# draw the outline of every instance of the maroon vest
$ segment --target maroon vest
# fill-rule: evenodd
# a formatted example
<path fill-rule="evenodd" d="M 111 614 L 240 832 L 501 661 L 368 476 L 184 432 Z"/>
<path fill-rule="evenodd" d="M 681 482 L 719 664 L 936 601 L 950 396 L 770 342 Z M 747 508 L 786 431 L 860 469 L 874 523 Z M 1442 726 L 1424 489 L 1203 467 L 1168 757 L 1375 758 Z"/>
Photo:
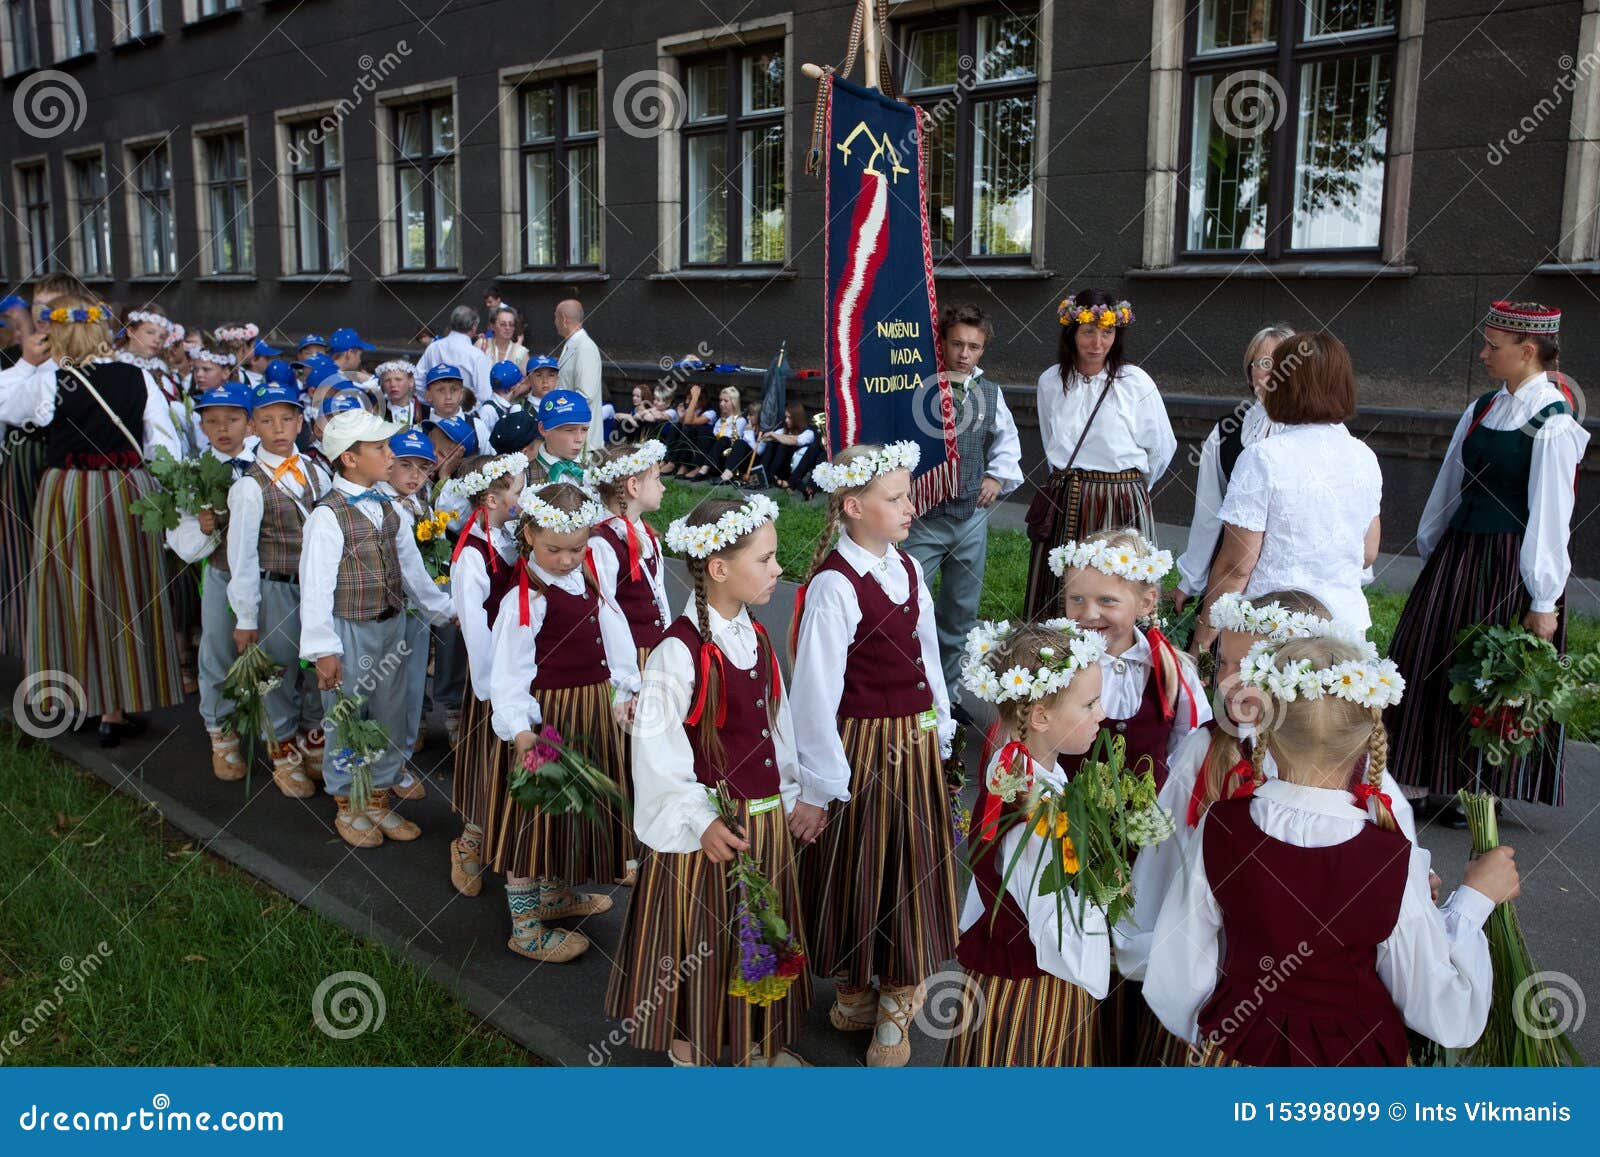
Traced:
<path fill-rule="evenodd" d="M 658 543 L 653 558 L 640 560 L 641 573 L 637 581 L 631 577 L 628 562 L 629 555 L 626 534 L 617 532 L 608 521 L 594 527 L 592 532 L 605 539 L 611 546 L 619 562 L 616 592 L 619 608 L 628 621 L 635 644 L 639 648 L 652 649 L 662 640 L 666 628 L 648 576 L 653 575 L 658 584 L 662 581 L 662 554 Z"/>
<path fill-rule="evenodd" d="M 999 852 L 1003 838 L 997 836 L 993 842 L 974 841 L 975 852 L 972 861 L 973 879 L 984 902 L 984 912 L 977 922 L 961 934 L 956 951 L 957 960 L 968 972 L 1014 980 L 1037 978 L 1047 974 L 1038 967 L 1036 949 L 1031 940 L 1027 919 L 1018 904 L 1001 885 L 1005 862 Z"/>
<path fill-rule="evenodd" d="M 686 647 L 696 670 L 690 698 L 691 716 L 695 707 L 714 713 L 725 708 L 725 716 L 716 730 L 723 749 L 723 759 L 718 761 L 702 746 L 700 725 L 684 721 L 693 755 L 696 780 L 710 788 L 723 782 L 734 799 L 761 799 L 779 794 L 780 778 L 767 703 L 770 696 L 779 693 L 773 685 L 773 662 L 770 641 L 759 647 L 756 663 L 747 672 L 725 662 L 722 668 L 722 704 L 698 703 L 702 639 L 694 620 L 682 615 L 669 627 L 662 638 L 675 639 Z"/>
<path fill-rule="evenodd" d="M 537 672 L 531 686 L 533 692 L 585 686 L 608 681 L 610 676 L 598 615 L 599 600 L 587 586 L 583 595 L 573 595 L 558 587 L 550 586 L 545 591 L 546 610 L 543 623 L 536 637 Z"/>
<path fill-rule="evenodd" d="M 479 553 L 489 577 L 488 594 L 483 604 L 489 626 L 493 626 L 502 600 L 513 584 L 516 571 L 514 563 L 507 563 L 487 541 L 474 535 L 469 535 L 464 550 L 474 550 Z"/>
<path fill-rule="evenodd" d="M 1152 761 L 1155 783 L 1158 791 L 1164 786 L 1168 773 L 1168 752 L 1173 720 L 1165 715 L 1161 696 L 1157 688 L 1157 681 L 1153 669 L 1147 677 L 1145 689 L 1137 712 L 1127 720 L 1106 720 L 1101 727 L 1126 740 L 1126 765 L 1130 771 L 1137 771 L 1145 755 Z M 1082 755 L 1061 755 L 1057 763 L 1071 778 L 1087 757 L 1086 753 Z M 1180 693 L 1179 708 L 1184 693 Z"/>
<path fill-rule="evenodd" d="M 1403 836 L 1368 823 L 1353 840 L 1325 848 L 1304 848 L 1273 839 L 1260 830 L 1250 814 L 1250 799 L 1218 801 L 1208 809 L 1203 837 L 1204 868 L 1222 915 L 1225 950 L 1218 986 L 1199 1014 L 1199 1028 L 1233 1060 L 1252 1066 L 1405 1066 L 1409 1047 L 1404 1021 L 1375 969 L 1377 946 L 1393 933 L 1407 879 L 1410 845 Z"/>
<path fill-rule="evenodd" d="M 839 717 L 868 719 L 913 716 L 933 707 L 933 695 L 928 686 L 917 632 L 919 604 L 917 575 L 909 555 L 901 555 L 908 579 L 908 602 L 896 605 L 875 578 L 861 575 L 836 550 L 830 553 L 818 570 L 836 572 L 852 586 L 862 616 L 846 654 L 844 686 L 837 713 Z"/>

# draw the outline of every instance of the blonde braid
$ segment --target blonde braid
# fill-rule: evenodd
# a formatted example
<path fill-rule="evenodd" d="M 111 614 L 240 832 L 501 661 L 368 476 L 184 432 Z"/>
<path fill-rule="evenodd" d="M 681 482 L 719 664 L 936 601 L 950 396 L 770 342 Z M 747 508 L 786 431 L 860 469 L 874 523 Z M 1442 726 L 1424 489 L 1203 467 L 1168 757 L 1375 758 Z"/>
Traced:
<path fill-rule="evenodd" d="M 1264 782 L 1264 764 L 1266 752 L 1266 739 L 1263 733 L 1258 732 L 1252 743 L 1250 757 L 1253 778 L 1257 784 Z"/>
<path fill-rule="evenodd" d="M 714 772 L 720 776 L 725 772 L 726 754 L 716 726 L 717 707 L 722 691 L 715 664 L 710 664 L 705 669 L 704 707 L 698 725 L 700 742 Z M 707 578 L 705 561 L 690 558 L 687 563 L 694 582 L 694 595 L 696 624 L 703 646 L 711 643 L 712 639 L 706 583 Z M 693 658 L 699 678 L 699 654 Z"/>
<path fill-rule="evenodd" d="M 807 583 L 813 578 L 831 550 L 834 539 L 838 531 L 842 515 L 842 492 L 836 492 L 829 497 L 823 532 L 814 551 L 805 579 Z"/>
<path fill-rule="evenodd" d="M 1366 777 L 1367 784 L 1376 789 L 1381 787 L 1387 761 L 1388 749 L 1388 739 L 1381 710 L 1377 708 L 1371 708 L 1373 729 L 1368 741 L 1368 765 Z M 1398 828 L 1391 809 L 1383 807 L 1381 803 L 1374 810 L 1377 826 L 1395 832 Z"/>

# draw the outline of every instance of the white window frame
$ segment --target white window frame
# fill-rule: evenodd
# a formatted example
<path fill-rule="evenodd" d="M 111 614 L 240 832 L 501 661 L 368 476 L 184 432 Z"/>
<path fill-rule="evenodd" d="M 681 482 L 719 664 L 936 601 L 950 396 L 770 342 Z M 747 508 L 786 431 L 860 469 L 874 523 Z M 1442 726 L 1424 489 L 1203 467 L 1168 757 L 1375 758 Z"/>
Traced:
<path fill-rule="evenodd" d="M 459 278 L 464 267 L 465 245 L 459 229 L 466 218 L 461 208 L 462 132 L 457 77 L 387 90 L 376 95 L 375 125 L 380 230 L 380 251 L 382 276 L 400 279 L 434 280 Z M 457 245 L 457 263 L 454 270 L 409 270 L 401 268 L 398 235 L 398 201 L 395 188 L 398 162 L 398 149 L 393 130 L 395 110 L 412 104 L 445 98 L 451 99 L 456 136 L 453 158 L 454 189 L 452 200 L 456 211 Z M 348 138 L 341 145 L 348 148 Z"/>
<path fill-rule="evenodd" d="M 657 67 L 664 75 L 674 78 L 683 92 L 683 59 L 729 47 L 781 41 L 784 58 L 784 92 L 785 174 L 784 189 L 785 255 L 778 272 L 788 271 L 795 257 L 794 217 L 794 88 L 800 65 L 795 53 L 792 12 L 666 36 L 657 40 Z M 747 278 L 769 278 L 775 274 L 771 266 L 684 269 L 683 257 L 682 132 L 670 115 L 658 136 L 658 272 L 672 277 Z M 677 110 L 679 120 L 687 116 L 687 108 Z M 602 106 L 612 98 L 602 92 Z"/>
<path fill-rule="evenodd" d="M 522 108 L 518 90 L 526 85 L 566 78 L 594 75 L 596 79 L 598 129 L 597 146 L 598 193 L 601 225 L 598 276 L 604 276 L 607 254 L 605 221 L 608 214 L 605 192 L 606 160 L 607 101 L 602 53 L 595 51 L 531 64 L 508 67 L 499 71 L 500 98 L 499 109 L 501 151 L 501 192 L 502 276 L 524 280 L 551 280 L 570 281 L 574 278 L 597 278 L 596 270 L 586 267 L 570 271 L 560 267 L 527 271 L 523 264 L 524 242 L 522 226 Z"/>
<path fill-rule="evenodd" d="M 1595 64 L 1600 58 L 1600 0 L 1583 0 L 1577 55 L 1571 73 L 1576 79 L 1570 93 L 1572 109 L 1569 131 L 1559 240 L 1555 248 L 1555 261 L 1560 264 L 1600 267 L 1600 77 Z"/>
<path fill-rule="evenodd" d="M 316 103 L 275 111 L 275 170 L 277 174 L 282 277 L 304 279 L 340 278 L 347 275 L 353 260 L 349 224 L 348 200 L 349 174 L 347 159 L 348 138 L 345 132 L 348 124 L 340 114 L 339 105 L 332 103 Z M 289 157 L 292 130 L 296 125 L 327 119 L 335 122 L 334 132 L 340 136 L 340 208 L 344 230 L 344 250 L 341 261 L 330 262 L 330 269 L 324 272 L 301 272 L 298 268 L 298 217 L 295 209 L 294 174 Z"/>
<path fill-rule="evenodd" d="M 8 77 L 18 73 L 35 69 L 40 66 L 37 19 L 37 12 L 31 0 L 0 0 L 0 74 Z M 17 48 L 11 34 L 11 5 L 19 2 L 25 4 L 31 18 L 29 22 L 29 35 L 31 39 L 28 64 L 19 63 Z"/>
<path fill-rule="evenodd" d="M 99 0 L 50 0 L 51 35 L 54 61 L 59 62 L 83 56 L 93 55 L 97 47 L 96 17 L 100 4 Z M 67 21 L 69 14 L 76 14 L 80 23 L 79 44 L 73 47 L 67 43 Z M 87 24 L 82 22 L 87 15 Z"/>
<path fill-rule="evenodd" d="M 212 5 L 216 10 L 204 13 L 202 0 L 183 0 L 183 16 L 185 24 L 192 24 L 204 19 L 208 19 L 242 10 L 242 0 L 203 0 Z"/>
<path fill-rule="evenodd" d="M 201 277 L 255 277 L 260 247 L 255 235 L 254 180 L 250 135 L 247 120 L 243 117 L 193 126 L 191 140 L 199 263 Z M 250 233 L 250 267 L 231 270 L 219 270 L 215 266 L 212 248 L 215 226 L 211 218 L 209 168 L 207 164 L 206 150 L 211 141 L 238 133 L 242 137 L 245 162 L 245 212 L 247 216 L 241 235 L 246 232 Z"/>
<path fill-rule="evenodd" d="M 159 35 L 164 33 L 163 0 L 113 0 L 114 43 L 121 44 Z M 132 28 L 132 14 L 137 5 L 146 8 L 151 18 L 151 28 L 136 33 Z"/>
<path fill-rule="evenodd" d="M 178 197 L 177 143 L 175 131 L 124 140 L 122 144 L 122 172 L 117 176 L 125 191 L 125 210 L 127 215 L 130 259 L 129 276 L 131 280 L 176 280 L 182 268 L 177 221 Z M 169 202 L 173 216 L 172 270 L 147 270 L 140 267 L 143 251 L 143 226 L 140 212 L 141 198 L 136 169 L 138 162 L 134 155 L 136 151 L 155 148 L 166 147 L 172 174 Z"/>
<path fill-rule="evenodd" d="M 113 280 L 115 276 L 114 251 L 114 223 L 112 219 L 113 191 L 111 170 L 107 160 L 105 146 L 101 146 L 64 153 L 63 185 L 68 213 L 69 234 L 68 240 L 72 270 L 87 280 Z M 86 159 L 100 163 L 104 192 L 101 204 L 107 218 L 108 232 L 104 254 L 99 253 L 99 237 L 92 240 L 98 256 L 104 257 L 102 272 L 91 274 L 84 273 L 87 267 L 86 255 L 91 239 L 84 237 L 81 225 L 84 216 L 79 207 L 84 203 L 78 198 L 74 180 L 74 165 Z"/>
<path fill-rule="evenodd" d="M 12 179 L 19 244 L 19 268 L 24 280 L 63 268 L 55 253 L 54 195 L 50 159 L 46 154 L 16 159 L 12 164 Z M 24 173 L 42 171 L 45 211 L 45 235 L 42 245 L 29 226 L 28 203 L 25 199 L 23 189 Z"/>

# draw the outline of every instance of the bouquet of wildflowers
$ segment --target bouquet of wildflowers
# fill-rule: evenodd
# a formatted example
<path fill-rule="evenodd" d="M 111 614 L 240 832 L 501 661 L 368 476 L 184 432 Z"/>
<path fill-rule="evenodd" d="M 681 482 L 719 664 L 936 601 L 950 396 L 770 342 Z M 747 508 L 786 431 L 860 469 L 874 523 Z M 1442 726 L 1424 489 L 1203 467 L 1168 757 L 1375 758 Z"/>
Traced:
<path fill-rule="evenodd" d="M 958 727 L 952 739 L 951 755 L 944 762 L 943 767 L 948 794 L 953 836 L 953 846 L 959 846 L 970 833 L 973 818 L 971 810 L 961 798 L 967 787 L 967 779 L 964 762 L 966 739 L 966 728 Z"/>
<path fill-rule="evenodd" d="M 1566 724 L 1577 707 L 1595 690 L 1583 685 L 1569 658 L 1559 654 L 1553 644 L 1517 626 L 1504 627 L 1471 625 L 1457 636 L 1457 664 L 1450 669 L 1450 700 L 1461 708 L 1466 720 L 1468 746 L 1483 750 L 1485 761 L 1498 768 L 1510 759 L 1528 756 L 1538 748 L 1546 724 Z"/>
<path fill-rule="evenodd" d="M 602 827 L 612 813 L 628 811 L 628 802 L 620 786 L 585 754 L 565 742 L 556 728 L 546 725 L 537 734 L 535 745 L 525 754 L 521 763 L 513 772 L 507 789 L 513 801 L 523 808 L 554 816 L 574 816 Z"/>
<path fill-rule="evenodd" d="M 328 755 L 336 767 L 350 776 L 349 801 L 352 811 L 359 811 L 368 807 L 373 789 L 372 767 L 389 747 L 390 739 L 387 728 L 377 721 L 361 717 L 360 711 L 364 698 L 340 693 L 327 713 L 327 721 L 332 724 L 333 740 Z"/>
<path fill-rule="evenodd" d="M 427 571 L 436 584 L 442 586 L 448 584 L 452 550 L 448 535 L 449 525 L 457 519 L 455 512 L 448 510 L 438 510 L 433 515 L 416 520 L 414 524 L 414 534 L 417 545 Z"/>
<path fill-rule="evenodd" d="M 238 736 L 244 749 L 244 761 L 247 769 L 254 765 L 257 741 L 271 742 L 272 737 L 264 698 L 282 683 L 283 667 L 272 662 L 259 645 L 253 644 L 242 653 L 229 669 L 221 685 L 222 696 L 233 705 L 218 723 L 224 734 Z"/>
<path fill-rule="evenodd" d="M 806 959 L 795 935 L 780 911 L 780 896 L 749 852 L 738 852 L 727 869 L 731 889 L 738 893 L 734 918 L 739 944 L 739 959 L 736 974 L 730 979 L 728 993 L 756 1006 L 766 1006 L 784 998 L 793 982 L 805 971 Z M 745 838 L 736 806 L 721 784 L 710 796 L 721 820 L 737 837 Z"/>

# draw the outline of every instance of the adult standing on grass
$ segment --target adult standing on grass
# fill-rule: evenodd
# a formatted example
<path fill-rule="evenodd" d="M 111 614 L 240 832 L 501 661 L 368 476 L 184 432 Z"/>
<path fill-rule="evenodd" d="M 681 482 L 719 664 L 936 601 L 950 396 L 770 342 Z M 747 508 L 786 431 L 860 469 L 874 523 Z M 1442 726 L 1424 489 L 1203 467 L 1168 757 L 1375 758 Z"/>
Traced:
<path fill-rule="evenodd" d="M 1047 564 L 1050 551 L 1068 541 L 1079 541 L 1102 529 L 1136 528 L 1150 542 L 1156 541 L 1150 491 L 1170 463 L 1177 445 L 1159 390 L 1146 372 L 1127 362 L 1126 330 L 1135 320 L 1131 304 L 1099 289 L 1082 289 L 1066 298 L 1058 308 L 1060 335 L 1057 362 L 1039 376 L 1037 401 L 1040 431 L 1051 470 L 1028 510 L 1027 525 L 1032 545 L 1025 608 L 1030 619 L 1058 614 L 1061 584 Z"/>
<path fill-rule="evenodd" d="M 1490 306 L 1478 359 L 1500 387 L 1477 398 L 1462 414 L 1419 524 L 1416 546 L 1425 564 L 1397 624 L 1390 653 L 1408 682 L 1405 700 L 1388 712 L 1392 765 L 1402 783 L 1451 797 L 1463 786 L 1489 790 L 1499 797 L 1558 806 L 1563 802 L 1563 727 L 1547 723 L 1533 752 L 1493 767 L 1467 746 L 1460 710 L 1447 699 L 1458 633 L 1467 626 L 1521 626 L 1564 651 L 1566 628 L 1564 593 L 1570 570 L 1569 544 L 1576 475 L 1590 436 L 1574 416 L 1573 397 L 1558 376 L 1560 312 L 1535 303 L 1500 301 Z M 1445 821 L 1455 828 L 1466 825 L 1457 805 Z"/>
<path fill-rule="evenodd" d="M 590 424 L 587 449 L 596 450 L 604 446 L 604 423 L 600 420 L 603 406 L 603 389 L 601 356 L 597 346 L 584 328 L 584 309 L 576 299 L 565 299 L 556 306 L 554 318 L 555 329 L 564 342 L 559 355 L 559 375 L 558 388 L 578 392 L 586 398 L 595 420 Z"/>
<path fill-rule="evenodd" d="M 935 605 L 939 650 L 947 689 L 960 687 L 960 668 L 968 632 L 976 625 L 985 571 L 989 514 L 995 503 L 1022 484 L 1020 440 L 998 384 L 985 377 L 979 363 L 994 330 L 988 316 L 974 304 L 958 304 L 943 310 L 939 333 L 943 362 L 955 402 L 959 472 L 956 490 L 952 497 L 923 513 L 913 524 L 904 549 L 920 563 L 929 586 L 942 573 L 943 580 Z"/>

